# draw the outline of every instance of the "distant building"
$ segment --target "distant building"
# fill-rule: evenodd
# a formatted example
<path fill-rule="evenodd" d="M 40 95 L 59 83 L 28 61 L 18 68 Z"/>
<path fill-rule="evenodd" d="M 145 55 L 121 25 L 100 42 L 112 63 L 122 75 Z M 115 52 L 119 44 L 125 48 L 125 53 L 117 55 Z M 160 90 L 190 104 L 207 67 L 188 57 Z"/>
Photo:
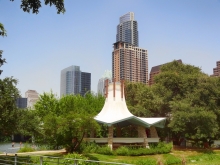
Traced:
<path fill-rule="evenodd" d="M 136 20 L 134 20 L 134 13 L 132 12 L 128 12 L 128 13 L 120 17 L 120 22 L 118 26 L 117 24 L 117 28 L 116 43 L 113 44 L 112 61 L 112 78 L 116 80 L 116 81 L 120 81 L 122 79 L 127 80 L 131 82 L 141 82 L 145 84 L 148 84 L 148 54 L 146 49 L 139 48 L 139 45 L 138 24 Z"/>
<path fill-rule="evenodd" d="M 113 72 L 112 76 L 116 81 L 120 81 L 122 79 L 127 80 L 131 82 L 141 82 L 145 84 L 148 84 L 148 57 L 147 50 L 135 46 L 129 43 L 121 42 L 118 42 L 114 43 L 114 49 L 112 53 L 112 72 Z"/>
<path fill-rule="evenodd" d="M 83 96 L 87 93 L 85 92 L 91 91 L 91 73 L 83 72 L 81 72 L 81 90 L 80 94 Z"/>
<path fill-rule="evenodd" d="M 154 76 L 160 73 L 160 70 L 161 66 L 167 64 L 166 62 L 165 64 L 163 64 L 156 66 L 152 67 L 150 73 L 149 85 L 155 84 L 154 83 Z M 180 60 L 177 60 L 177 62 L 182 63 L 182 62 L 181 58 Z"/>
<path fill-rule="evenodd" d="M 34 109 L 34 105 L 39 99 L 39 94 L 34 90 L 29 90 L 25 92 L 25 96 L 27 99 L 27 108 L 29 108 Z"/>
<path fill-rule="evenodd" d="M 112 71 L 110 70 L 106 70 L 103 76 L 102 77 L 101 79 L 100 77 L 97 88 L 97 93 L 103 96 L 104 96 L 105 92 L 105 80 L 108 79 L 110 83 L 112 80 Z"/>
<path fill-rule="evenodd" d="M 27 98 L 17 98 L 16 103 L 17 107 L 23 109 L 27 108 Z"/>
<path fill-rule="evenodd" d="M 116 42 L 122 41 L 120 42 L 126 42 L 138 47 L 139 43 L 138 38 L 138 26 L 137 21 L 134 20 L 134 13 L 132 12 L 130 12 L 120 17 L 120 23 L 117 27 L 117 29 Z"/>
<path fill-rule="evenodd" d="M 213 76 L 220 77 L 220 61 L 217 61 L 216 64 L 216 68 L 213 68 L 213 75 L 210 76 Z"/>
<path fill-rule="evenodd" d="M 60 97 L 64 96 L 62 95 L 75 94 L 81 94 L 83 97 L 86 92 L 91 90 L 91 73 L 81 72 L 80 67 L 78 66 L 71 66 L 66 68 L 61 71 L 60 89 Z"/>

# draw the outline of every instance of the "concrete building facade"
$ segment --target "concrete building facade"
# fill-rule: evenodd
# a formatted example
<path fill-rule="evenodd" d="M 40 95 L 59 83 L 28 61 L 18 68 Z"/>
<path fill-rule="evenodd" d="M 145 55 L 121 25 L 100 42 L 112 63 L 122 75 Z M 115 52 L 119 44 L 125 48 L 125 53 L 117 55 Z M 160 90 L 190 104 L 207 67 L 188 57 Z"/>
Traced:
<path fill-rule="evenodd" d="M 145 84 L 148 84 L 148 57 L 147 50 L 135 46 L 129 43 L 123 42 L 116 42 L 113 47 L 114 49 L 112 53 L 112 76 L 116 81 L 120 81 L 122 79 L 127 80 L 133 82 L 141 82 Z"/>
<path fill-rule="evenodd" d="M 125 42 L 135 45 L 133 46 L 137 46 L 139 45 L 138 36 L 138 26 L 137 21 L 134 20 L 134 13 L 132 12 L 130 12 L 120 17 L 120 23 L 117 27 L 117 29 L 116 42 L 123 41 L 121 42 Z"/>
<path fill-rule="evenodd" d="M 218 61 L 216 62 L 216 66 L 217 67 L 213 68 L 213 75 L 210 76 L 214 76 L 219 77 L 220 75 L 220 61 Z"/>
<path fill-rule="evenodd" d="M 27 99 L 27 108 L 29 108 L 34 109 L 34 105 L 39 99 L 39 95 L 36 90 L 29 90 L 25 92 L 25 96 Z"/>

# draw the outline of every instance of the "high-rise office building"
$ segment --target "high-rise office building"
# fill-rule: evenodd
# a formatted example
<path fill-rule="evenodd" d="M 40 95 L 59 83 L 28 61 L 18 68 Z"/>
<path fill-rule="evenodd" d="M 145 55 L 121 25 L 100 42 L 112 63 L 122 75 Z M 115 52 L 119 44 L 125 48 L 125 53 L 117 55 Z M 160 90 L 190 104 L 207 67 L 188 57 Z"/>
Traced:
<path fill-rule="evenodd" d="M 23 109 L 27 108 L 27 98 L 17 98 L 16 103 L 17 107 Z"/>
<path fill-rule="evenodd" d="M 112 76 L 116 81 L 120 81 L 122 79 L 128 80 L 132 82 L 141 82 L 147 84 L 148 82 L 148 57 L 147 50 L 138 47 L 139 43 L 138 38 L 138 30 L 137 21 L 134 20 L 134 12 L 130 12 L 120 17 L 120 23 L 117 27 L 117 33 L 116 42 L 113 47 L 114 49 L 112 53 Z"/>
<path fill-rule="evenodd" d="M 60 97 L 64 96 L 62 95 L 75 94 L 80 94 L 84 96 L 84 95 L 86 92 L 91 90 L 91 73 L 81 72 L 80 67 L 78 66 L 71 66 L 66 68 L 61 71 L 60 91 Z"/>
<path fill-rule="evenodd" d="M 85 92 L 91 91 L 91 73 L 83 72 L 81 72 L 81 95 L 83 96 L 87 93 Z"/>
<path fill-rule="evenodd" d="M 130 12 L 120 17 L 120 23 L 117 27 L 116 43 L 120 41 L 129 43 L 135 46 L 137 46 L 139 45 L 138 36 L 138 26 L 137 21 L 134 20 L 134 13 L 132 12 Z"/>
<path fill-rule="evenodd" d="M 154 83 L 154 76 L 160 73 L 160 70 L 161 66 L 167 64 L 167 63 L 159 65 L 158 65 L 151 68 L 150 74 L 149 85 L 155 84 Z M 180 59 L 178 60 L 177 61 L 177 62 L 182 63 L 182 60 Z"/>
<path fill-rule="evenodd" d="M 103 96 L 104 96 L 105 92 L 105 80 L 108 79 L 110 83 L 112 80 L 112 71 L 110 70 L 106 70 L 103 76 L 102 77 L 101 79 L 100 77 L 97 88 L 97 93 Z"/>
<path fill-rule="evenodd" d="M 213 68 L 213 75 L 210 76 L 217 76 L 218 77 L 219 76 L 220 78 L 220 61 L 217 61 L 216 64 L 216 68 Z"/>

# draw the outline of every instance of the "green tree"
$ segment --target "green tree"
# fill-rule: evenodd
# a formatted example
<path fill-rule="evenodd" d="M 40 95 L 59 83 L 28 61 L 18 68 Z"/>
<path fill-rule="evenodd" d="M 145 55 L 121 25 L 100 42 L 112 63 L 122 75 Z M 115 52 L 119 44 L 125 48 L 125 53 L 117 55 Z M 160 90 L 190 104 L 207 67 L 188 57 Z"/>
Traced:
<path fill-rule="evenodd" d="M 60 146 L 64 146 L 70 152 L 74 152 L 72 151 L 78 150 L 81 143 L 86 134 L 93 130 L 99 130 L 99 126 L 94 119 L 94 117 L 101 109 L 104 104 L 104 98 L 100 96 L 93 95 L 92 93 L 87 93 L 85 97 L 83 97 L 80 95 L 68 95 L 64 96 L 60 99 L 56 98 L 56 96 L 52 93 L 45 93 L 41 95 L 39 101 L 35 105 L 35 110 L 41 121 L 42 125 L 42 135 L 35 138 L 37 142 L 41 143 L 45 143 L 49 144 L 55 148 L 57 148 Z"/>
<path fill-rule="evenodd" d="M 1 22 L 0 25 L 0 36 L 4 36 L 2 37 L 7 36 L 7 34 L 3 24 Z"/>
<path fill-rule="evenodd" d="M 42 7 L 41 4 L 41 0 L 21 0 L 21 6 L 20 4 L 21 10 L 22 8 L 24 12 L 28 12 L 28 14 L 31 10 L 33 12 L 31 13 L 35 13 L 38 14 L 39 12 L 39 8 Z M 54 5 L 56 7 L 57 11 L 58 14 L 63 13 L 65 12 L 64 1 L 65 0 L 44 0 L 45 5 L 50 5 L 50 6 Z M 9 1 L 13 1 L 15 0 L 11 0 Z"/>
<path fill-rule="evenodd" d="M 5 62 L 6 64 L 6 60 L 2 57 L 2 52 L 4 51 L 0 50 L 0 68 Z M 3 71 L 4 70 L 0 70 L 0 76 L 1 74 Z"/>
<path fill-rule="evenodd" d="M 65 115 L 62 115 L 59 119 L 59 125 L 58 130 L 59 134 L 61 134 L 63 138 L 63 144 L 67 150 L 68 152 L 72 152 L 78 150 L 82 141 L 86 134 L 92 130 L 94 130 L 98 132 L 99 128 L 99 127 L 98 123 L 94 120 L 94 116 L 88 115 L 90 114 L 84 115 L 86 114 L 76 114 L 71 112 Z"/>
<path fill-rule="evenodd" d="M 36 111 L 27 109 L 19 109 L 17 112 L 16 119 L 16 123 L 15 128 L 16 126 L 16 130 L 15 134 L 19 134 L 27 136 L 32 136 L 36 137 L 41 135 L 42 133 L 42 128 L 40 120 L 41 119 L 37 116 Z"/>
<path fill-rule="evenodd" d="M 17 80 L 12 77 L 8 77 L 2 80 L 0 78 L 0 114 L 1 112 L 0 121 L 0 132 L 5 135 L 10 135 L 14 132 L 16 131 L 15 128 L 17 118 L 17 112 L 18 110 L 16 104 L 16 100 L 19 96 L 19 92 L 17 88 L 16 89 L 17 81 Z"/>
<path fill-rule="evenodd" d="M 220 89 L 219 78 L 214 78 L 210 77 L 202 72 L 200 68 L 191 65 L 181 64 L 175 61 L 165 65 L 161 69 L 161 73 L 155 77 L 155 83 L 152 88 L 154 92 L 158 97 L 160 101 L 159 100 L 158 108 L 155 109 L 155 112 L 159 114 L 168 118 L 168 125 L 174 133 L 178 134 L 197 141 L 201 140 L 205 141 L 209 137 L 217 137 L 219 130 L 219 110 L 220 112 L 219 95 Z"/>

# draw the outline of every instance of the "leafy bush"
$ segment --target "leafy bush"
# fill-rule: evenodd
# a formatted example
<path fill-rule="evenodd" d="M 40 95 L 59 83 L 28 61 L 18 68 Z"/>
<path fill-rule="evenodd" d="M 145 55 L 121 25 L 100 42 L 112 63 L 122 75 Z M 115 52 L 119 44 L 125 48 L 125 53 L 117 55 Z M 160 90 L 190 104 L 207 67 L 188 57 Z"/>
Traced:
<path fill-rule="evenodd" d="M 81 149 L 83 153 L 95 153 L 99 147 L 95 142 L 91 142 L 93 143 L 82 143 L 81 146 L 80 151 Z"/>
<path fill-rule="evenodd" d="M 182 160 L 181 159 L 174 156 L 174 155 L 166 154 L 168 155 L 164 155 L 165 159 L 165 165 L 169 165 L 180 164 Z"/>
<path fill-rule="evenodd" d="M 114 152 L 116 155 L 127 156 L 137 156 L 146 155 L 161 154 L 165 154 L 171 152 L 172 146 L 172 144 L 171 143 L 167 144 L 161 142 L 156 145 L 151 145 L 149 149 L 147 148 L 136 148 L 124 147 L 126 146 L 121 147 L 114 151 Z"/>
<path fill-rule="evenodd" d="M 123 146 L 121 147 L 120 147 L 115 151 L 116 155 L 120 155 L 125 156 L 129 155 L 129 148 L 124 146 Z"/>
<path fill-rule="evenodd" d="M 26 144 L 16 152 L 22 153 L 20 152 L 30 152 L 37 151 L 29 145 L 27 144 Z"/>
<path fill-rule="evenodd" d="M 96 152 L 99 154 L 109 155 L 113 155 L 113 151 L 109 148 L 111 147 L 105 146 L 103 147 L 99 147 Z"/>

